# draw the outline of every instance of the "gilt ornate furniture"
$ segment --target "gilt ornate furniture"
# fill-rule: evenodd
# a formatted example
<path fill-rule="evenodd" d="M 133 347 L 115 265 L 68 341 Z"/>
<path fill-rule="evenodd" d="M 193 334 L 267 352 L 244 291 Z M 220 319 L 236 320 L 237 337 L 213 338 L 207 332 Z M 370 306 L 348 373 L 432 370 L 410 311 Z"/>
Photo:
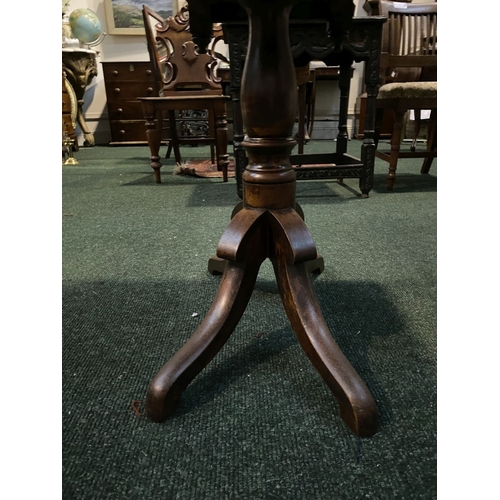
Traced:
<path fill-rule="evenodd" d="M 299 4 L 300 0 L 278 0 L 272 3 L 265 0 L 191 0 L 191 29 L 194 40 L 202 50 L 209 42 L 212 22 L 231 21 L 244 8 L 250 20 L 251 34 L 241 85 L 241 116 L 246 134 L 241 143 L 248 156 L 248 164 L 243 174 L 243 206 L 234 214 L 217 247 L 217 255 L 227 262 L 218 292 L 208 313 L 196 331 L 181 349 L 163 366 L 149 384 L 146 400 L 146 414 L 152 421 L 162 421 L 176 410 L 183 391 L 224 345 L 239 321 L 251 296 L 260 266 L 267 257 L 272 261 L 283 304 L 298 340 L 315 367 L 338 400 L 341 416 L 354 433 L 364 437 L 373 435 L 377 428 L 377 407 L 368 389 L 335 342 L 322 315 L 307 267 L 318 255 L 312 237 L 305 224 L 295 199 L 296 173 L 290 162 L 290 153 L 296 143 L 291 136 L 296 116 L 297 94 L 294 65 L 288 36 L 289 16 L 292 5 Z M 343 52 L 342 40 L 350 29 L 353 7 L 351 0 L 307 1 L 300 12 L 307 20 L 313 6 L 315 14 L 329 21 L 332 50 Z"/>
<path fill-rule="evenodd" d="M 77 104 L 76 96 L 72 87 L 68 81 L 64 69 L 62 72 L 62 128 L 63 148 L 65 139 L 67 137 L 72 140 L 72 147 L 74 151 L 78 151 L 78 146 L 75 131 L 78 105 Z"/>
<path fill-rule="evenodd" d="M 93 134 L 88 127 L 85 118 L 83 111 L 84 97 L 85 90 L 92 80 L 98 74 L 96 60 L 96 51 L 80 48 L 62 48 L 62 64 L 67 78 L 74 90 L 77 100 L 78 106 L 77 121 L 84 135 L 84 146 L 94 146 L 95 142 Z"/>

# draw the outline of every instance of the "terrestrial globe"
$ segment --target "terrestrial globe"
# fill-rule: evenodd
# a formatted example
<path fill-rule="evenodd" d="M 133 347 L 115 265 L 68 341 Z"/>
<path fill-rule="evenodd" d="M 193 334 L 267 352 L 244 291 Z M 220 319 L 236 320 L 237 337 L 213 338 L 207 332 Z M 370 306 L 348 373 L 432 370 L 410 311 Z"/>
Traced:
<path fill-rule="evenodd" d="M 78 39 L 81 42 L 89 44 L 98 40 L 102 33 L 102 28 L 100 20 L 94 12 L 89 9 L 81 8 L 73 11 L 69 17 L 69 22 L 73 37 Z"/>

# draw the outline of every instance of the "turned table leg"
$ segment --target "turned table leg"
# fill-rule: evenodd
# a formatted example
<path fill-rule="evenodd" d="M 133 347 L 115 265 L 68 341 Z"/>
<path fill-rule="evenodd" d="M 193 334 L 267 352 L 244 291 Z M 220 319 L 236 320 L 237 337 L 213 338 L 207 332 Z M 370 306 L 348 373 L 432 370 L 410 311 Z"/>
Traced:
<path fill-rule="evenodd" d="M 403 122 L 405 114 L 405 111 L 397 110 L 395 113 L 395 118 L 391 140 L 391 147 L 389 163 L 389 169 L 387 179 L 387 190 L 392 191 L 395 182 L 397 165 L 398 162 L 403 130 Z"/>
<path fill-rule="evenodd" d="M 365 70 L 365 76 L 364 80 L 367 94 L 366 105 L 365 129 L 363 132 L 363 142 L 361 150 L 361 159 L 363 166 L 363 174 L 359 182 L 359 186 L 362 193 L 362 197 L 367 198 L 373 186 L 375 162 L 375 154 L 377 147 L 379 137 L 380 125 L 383 114 L 381 110 L 377 118 L 377 97 L 379 82 L 380 52 L 380 47 L 376 44 L 377 37 L 373 37 L 371 42 L 373 45 Z"/>
<path fill-rule="evenodd" d="M 427 152 L 432 153 L 436 153 L 437 147 L 437 110 L 433 109 L 430 116 L 428 129 L 427 146 Z M 421 169 L 421 174 L 428 174 L 433 161 L 433 155 L 424 159 Z"/>
<path fill-rule="evenodd" d="M 157 117 L 157 111 L 151 103 L 146 102 L 142 102 L 143 110 L 146 122 L 146 134 L 148 143 L 150 150 L 150 165 L 154 172 L 156 183 L 161 183 L 161 176 L 160 169 L 162 165 L 160 159 L 159 153 L 161 142 L 161 126 L 158 125 L 157 119 L 161 121 L 161 115 Z"/>

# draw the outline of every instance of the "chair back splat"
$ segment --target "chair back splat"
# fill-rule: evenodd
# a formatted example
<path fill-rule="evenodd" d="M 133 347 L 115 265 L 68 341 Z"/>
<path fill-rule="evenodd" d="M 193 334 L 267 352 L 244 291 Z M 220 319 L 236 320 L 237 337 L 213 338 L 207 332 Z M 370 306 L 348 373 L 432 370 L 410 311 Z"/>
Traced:
<path fill-rule="evenodd" d="M 382 45 L 382 73 L 382 84 L 391 81 L 404 81 L 404 75 L 398 76 L 397 68 L 401 71 L 403 67 L 419 71 L 417 79 L 421 80 L 422 66 L 429 68 L 437 67 L 437 3 L 423 4 L 407 4 L 403 5 L 397 2 L 380 1 L 381 15 L 388 18 L 383 30 Z M 398 68 L 389 63 L 403 65 Z"/>
<path fill-rule="evenodd" d="M 211 50 L 204 54 L 199 54 L 197 45 L 193 42 L 189 28 L 188 7 L 184 7 L 175 15 L 170 17 L 166 20 L 146 6 L 143 6 L 143 13 L 150 56 L 161 83 L 161 90 L 165 96 L 171 92 L 183 91 L 194 92 L 198 95 L 202 91 L 215 94 L 222 94 L 222 88 L 220 82 L 215 73 L 215 68 L 217 64 L 217 60 L 212 54 Z M 222 29 L 216 26 L 218 33 L 212 40 L 210 48 L 214 47 L 217 42 L 222 36 Z"/>

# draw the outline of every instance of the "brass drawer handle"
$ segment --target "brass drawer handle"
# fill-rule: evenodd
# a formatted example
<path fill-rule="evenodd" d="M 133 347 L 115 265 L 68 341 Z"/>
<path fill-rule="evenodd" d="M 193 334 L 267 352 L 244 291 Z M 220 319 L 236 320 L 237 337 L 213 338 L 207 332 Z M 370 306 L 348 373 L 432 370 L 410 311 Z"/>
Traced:
<path fill-rule="evenodd" d="M 120 130 L 119 133 L 121 135 L 125 135 L 125 131 L 124 130 Z"/>
<path fill-rule="evenodd" d="M 116 94 L 120 93 L 121 89 L 120 91 L 120 88 L 115 88 L 114 91 Z"/>
<path fill-rule="evenodd" d="M 123 111 L 123 109 L 122 108 L 118 108 L 117 111 L 120 115 Z"/>

